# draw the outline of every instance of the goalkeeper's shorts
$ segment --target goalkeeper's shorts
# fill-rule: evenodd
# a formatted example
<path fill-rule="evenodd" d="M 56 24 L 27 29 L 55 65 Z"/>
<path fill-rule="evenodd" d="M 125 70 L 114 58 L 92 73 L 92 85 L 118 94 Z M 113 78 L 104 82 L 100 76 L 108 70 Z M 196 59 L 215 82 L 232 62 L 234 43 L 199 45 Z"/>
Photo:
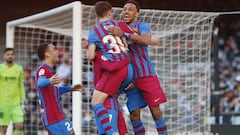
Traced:
<path fill-rule="evenodd" d="M 23 111 L 21 106 L 20 104 L 18 105 L 0 105 L 0 125 L 3 126 L 8 126 L 10 123 L 11 120 L 13 123 L 23 122 L 24 118 Z"/>

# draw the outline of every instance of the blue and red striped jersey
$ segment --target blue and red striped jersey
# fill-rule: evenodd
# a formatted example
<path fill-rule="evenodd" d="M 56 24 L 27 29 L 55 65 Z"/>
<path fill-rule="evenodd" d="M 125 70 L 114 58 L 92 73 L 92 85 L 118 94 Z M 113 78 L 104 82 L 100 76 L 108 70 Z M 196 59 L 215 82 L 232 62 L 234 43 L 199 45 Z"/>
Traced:
<path fill-rule="evenodd" d="M 136 79 L 149 76 L 155 76 L 156 74 L 154 67 L 150 59 L 148 52 L 148 46 L 146 45 L 140 45 L 138 44 L 133 42 L 129 42 L 130 55 L 132 66 L 133 64 L 134 72 L 134 79 Z M 144 32 L 150 33 L 150 26 L 148 23 L 144 22 L 137 22 L 130 26 L 133 30 L 134 31 L 140 35 L 142 34 L 140 33 L 146 33 Z"/>
<path fill-rule="evenodd" d="M 99 24 L 95 26 L 89 31 L 88 40 L 88 44 L 91 45 L 95 45 L 101 50 L 104 57 L 109 60 L 114 62 L 118 61 L 122 61 L 123 59 L 128 58 L 128 47 L 126 42 L 124 38 L 123 37 L 119 37 L 111 34 L 108 30 L 109 27 L 117 26 L 121 28 L 122 30 L 127 32 L 128 33 L 134 32 L 128 26 L 122 22 L 120 22 L 112 20 L 106 20 L 99 23 Z"/>
<path fill-rule="evenodd" d="M 50 80 L 49 78 L 53 76 L 55 73 L 55 71 L 49 65 L 45 64 L 43 64 L 37 69 L 36 74 L 36 82 L 37 90 L 40 101 L 41 112 L 41 116 L 42 122 L 45 126 L 51 124 L 58 122 L 66 118 L 65 117 L 60 102 L 60 94 L 71 91 L 72 90 L 71 86 L 67 86 L 59 87 L 51 84 Z"/>

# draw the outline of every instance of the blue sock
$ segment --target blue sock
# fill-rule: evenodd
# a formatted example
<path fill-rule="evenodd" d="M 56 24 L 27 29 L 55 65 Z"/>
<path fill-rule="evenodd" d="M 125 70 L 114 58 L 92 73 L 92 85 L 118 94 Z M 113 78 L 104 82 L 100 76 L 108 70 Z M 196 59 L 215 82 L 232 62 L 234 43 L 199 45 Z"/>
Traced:
<path fill-rule="evenodd" d="M 112 135 L 113 133 L 113 129 L 111 124 L 109 120 L 109 115 L 106 109 L 103 104 L 97 104 L 92 108 L 94 109 L 95 119 L 98 126 L 100 126 L 101 125 L 105 133 L 107 133 L 107 135 Z"/>
<path fill-rule="evenodd" d="M 134 130 L 135 135 L 145 135 L 145 129 L 143 123 L 142 124 L 141 120 L 137 120 L 139 121 L 133 121 L 131 122 Z"/>
<path fill-rule="evenodd" d="M 164 118 L 160 118 L 159 120 L 155 120 L 156 127 L 158 132 L 158 135 L 167 135 L 167 126 L 166 126 Z"/>

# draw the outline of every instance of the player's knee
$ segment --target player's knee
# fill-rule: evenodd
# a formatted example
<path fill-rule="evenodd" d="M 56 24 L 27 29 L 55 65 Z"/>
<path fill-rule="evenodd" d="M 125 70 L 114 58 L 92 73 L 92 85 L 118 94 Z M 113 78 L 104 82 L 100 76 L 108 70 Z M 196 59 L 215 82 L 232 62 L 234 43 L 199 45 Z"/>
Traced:
<path fill-rule="evenodd" d="M 151 107 L 150 106 L 150 110 L 152 114 L 154 120 L 155 119 L 156 121 L 156 119 L 160 119 L 162 117 L 162 113 L 160 109 L 159 105 Z"/>
<path fill-rule="evenodd" d="M 130 113 L 130 117 L 131 121 L 135 121 L 140 120 L 140 109 L 136 109 L 138 110 L 134 110 L 134 111 Z"/>
<path fill-rule="evenodd" d="M 23 129 L 23 123 L 16 123 L 15 126 L 16 129 L 21 130 Z"/>
<path fill-rule="evenodd" d="M 7 126 L 1 126 L 0 129 L 0 133 L 3 133 L 1 134 L 5 135 L 7 130 Z"/>

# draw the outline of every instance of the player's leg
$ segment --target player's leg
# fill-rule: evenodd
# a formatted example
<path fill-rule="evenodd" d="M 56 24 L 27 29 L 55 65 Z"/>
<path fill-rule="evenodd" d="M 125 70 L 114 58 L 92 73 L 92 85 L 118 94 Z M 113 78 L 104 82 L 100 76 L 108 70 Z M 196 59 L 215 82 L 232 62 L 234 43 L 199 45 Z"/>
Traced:
<path fill-rule="evenodd" d="M 104 103 L 104 102 L 108 96 L 106 93 L 96 90 L 94 90 L 92 98 L 91 104 L 93 107 L 95 118 L 97 125 L 102 125 L 104 132 L 105 132 L 110 135 L 113 133 L 113 128 L 110 122 L 109 118 L 109 114 L 103 103 Z"/>
<path fill-rule="evenodd" d="M 130 113 L 130 118 L 132 126 L 134 130 L 135 135 L 144 135 L 145 133 L 145 129 L 143 124 L 141 120 L 141 108 L 148 106 L 145 100 L 140 91 L 139 92 L 136 88 L 132 88 L 134 89 L 128 90 L 126 91 L 126 95 L 128 100 L 127 101 L 127 106 Z"/>
<path fill-rule="evenodd" d="M 157 76 L 153 76 L 155 77 L 149 77 L 136 80 L 135 79 L 135 83 L 136 87 L 140 89 L 144 97 L 147 102 L 151 112 L 156 125 L 157 131 L 159 135 L 167 135 L 167 129 L 164 118 L 163 119 L 162 113 L 159 106 L 160 104 L 166 102 L 166 98 L 161 87 L 158 79 Z"/>
<path fill-rule="evenodd" d="M 24 115 L 22 110 L 21 105 L 14 105 L 16 106 L 12 106 L 10 112 L 11 112 L 12 120 L 14 124 L 14 131 L 13 135 L 21 135 L 23 132 L 23 125 Z"/>
<path fill-rule="evenodd" d="M 161 135 L 167 135 L 167 127 L 165 123 L 165 121 L 162 115 L 162 113 L 160 109 L 159 105 L 155 106 L 153 106 L 149 107 L 153 118 L 155 122 L 155 124 L 157 128 L 158 134 Z"/>
<path fill-rule="evenodd" d="M 0 126 L 0 135 L 6 135 L 7 127 L 9 126 Z"/>
<path fill-rule="evenodd" d="M 127 135 L 128 133 L 126 122 L 123 115 L 121 111 L 119 109 L 118 114 L 118 122 L 117 120 L 118 124 L 117 122 L 118 126 L 119 134 L 122 135 Z"/>
<path fill-rule="evenodd" d="M 6 135 L 7 130 L 8 126 L 10 123 L 10 117 L 11 119 L 10 114 L 8 110 L 9 107 L 7 106 L 0 106 L 0 135 Z"/>
<path fill-rule="evenodd" d="M 106 100 L 105 99 L 104 105 L 108 112 L 110 121 L 113 128 L 114 133 L 115 132 L 118 132 L 117 120 L 118 116 L 117 105 L 116 98 L 114 97 L 109 96 Z M 105 134 L 107 132 L 105 132 L 103 127 L 99 120 L 99 119 L 95 114 L 96 121 L 97 121 L 96 123 L 98 131 L 98 134 L 101 135 Z"/>

